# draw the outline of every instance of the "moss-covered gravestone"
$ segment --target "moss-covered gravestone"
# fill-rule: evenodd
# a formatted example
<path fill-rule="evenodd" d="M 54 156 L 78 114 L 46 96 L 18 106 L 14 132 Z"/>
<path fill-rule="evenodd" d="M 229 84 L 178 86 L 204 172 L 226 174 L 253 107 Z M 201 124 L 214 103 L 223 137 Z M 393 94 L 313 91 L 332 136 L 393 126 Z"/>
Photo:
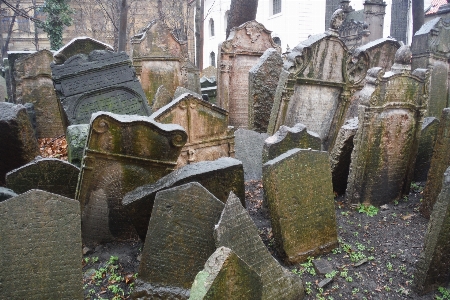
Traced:
<path fill-rule="evenodd" d="M 413 181 L 420 182 L 426 181 L 428 173 L 430 167 L 433 154 L 433 150 L 437 136 L 439 128 L 439 120 L 434 117 L 426 117 L 423 122 L 420 136 L 417 155 L 415 164 Z"/>
<path fill-rule="evenodd" d="M 254 270 L 261 276 L 262 286 L 262 294 L 261 299 L 288 300 L 299 299 L 303 299 L 304 295 L 304 290 L 302 282 L 300 278 L 281 266 L 271 255 L 265 246 L 260 237 L 256 226 L 245 209 L 241 204 L 239 199 L 231 193 L 228 199 L 219 221 L 215 228 L 216 247 L 223 246 L 229 248 Z"/>
<path fill-rule="evenodd" d="M 76 199 L 81 202 L 83 243 L 98 243 L 116 240 L 122 240 L 136 237 L 136 233 L 132 224 L 121 203 L 123 196 L 128 192 L 140 186 L 154 182 L 174 170 L 178 156 L 187 138 L 186 132 L 178 125 L 170 125 L 158 124 L 148 117 L 117 115 L 112 113 L 101 112 L 93 114 L 89 134 L 77 189 Z"/>
<path fill-rule="evenodd" d="M 67 127 L 66 134 L 67 147 L 68 161 L 76 166 L 80 167 L 86 145 L 88 135 L 89 131 L 89 124 L 80 124 L 76 125 L 72 125 Z"/>
<path fill-rule="evenodd" d="M 77 201 L 39 190 L 32 190 L 4 201 L 0 203 L 0 261 L 1 265 L 0 276 L 0 294 L 3 299 L 83 299 L 83 283 L 81 262 L 82 256 L 80 205 Z"/>
<path fill-rule="evenodd" d="M 213 299 L 217 300 L 221 299 L 226 300 L 239 300 L 244 299 L 253 300 L 257 300 L 261 299 L 261 280 L 258 274 L 243 261 L 232 251 L 225 247 L 219 247 L 208 259 L 205 264 L 204 269 L 197 274 L 191 289 L 189 300 Z"/>
<path fill-rule="evenodd" d="M 216 248 L 214 242 L 214 226 L 219 220 L 224 204 L 198 183 L 190 183 L 167 190 L 159 192 L 156 197 L 152 215 L 148 227 L 147 235 L 142 254 L 135 291 L 132 296 L 133 299 L 188 299 L 190 289 L 198 272 L 202 270 L 206 261 L 214 252 Z"/>
<path fill-rule="evenodd" d="M 274 237 L 280 253 L 284 254 L 286 261 L 290 263 L 297 263 L 305 261 L 310 256 L 314 256 L 326 253 L 338 245 L 336 223 L 330 166 L 327 152 L 303 149 L 293 149 L 263 165 L 263 184 L 265 192 L 265 199 L 268 205 Z"/>

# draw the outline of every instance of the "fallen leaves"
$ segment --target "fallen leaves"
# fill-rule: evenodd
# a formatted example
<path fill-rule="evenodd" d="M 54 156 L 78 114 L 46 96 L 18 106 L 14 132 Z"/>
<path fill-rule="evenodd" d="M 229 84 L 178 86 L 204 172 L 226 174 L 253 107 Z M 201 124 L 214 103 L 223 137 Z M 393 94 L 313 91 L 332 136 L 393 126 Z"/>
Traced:
<path fill-rule="evenodd" d="M 42 157 L 51 158 L 56 158 L 67 161 L 67 143 L 64 135 L 56 138 L 44 138 L 38 139 L 40 154 Z"/>

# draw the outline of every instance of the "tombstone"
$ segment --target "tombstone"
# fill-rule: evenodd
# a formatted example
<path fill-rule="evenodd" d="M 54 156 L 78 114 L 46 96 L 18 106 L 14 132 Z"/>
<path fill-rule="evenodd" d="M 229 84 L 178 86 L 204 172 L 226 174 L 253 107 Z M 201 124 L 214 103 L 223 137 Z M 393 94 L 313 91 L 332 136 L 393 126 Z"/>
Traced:
<path fill-rule="evenodd" d="M 217 75 L 217 68 L 214 66 L 209 66 L 205 68 L 201 71 L 201 76 L 204 77 L 210 78 L 214 77 L 214 79 Z"/>
<path fill-rule="evenodd" d="M 8 98 L 7 91 L 6 81 L 4 77 L 0 76 L 0 102 L 4 102 L 7 101 Z"/>
<path fill-rule="evenodd" d="M 214 104 L 216 104 L 217 88 L 216 76 L 210 77 L 202 76 L 204 77 L 200 78 L 201 90 L 202 96 L 206 96 L 208 97 L 208 101 Z"/>
<path fill-rule="evenodd" d="M 265 140 L 262 154 L 262 158 L 263 164 L 267 162 L 294 148 L 321 150 L 321 141 L 318 134 L 307 130 L 306 126 L 300 123 L 291 128 L 283 125 L 274 135 L 269 137 Z"/>
<path fill-rule="evenodd" d="M 231 29 L 228 39 L 219 45 L 219 52 L 218 62 L 219 68 L 217 82 L 219 83 L 217 93 L 218 105 L 231 113 L 230 114 L 229 124 L 237 127 L 247 128 L 248 124 L 249 88 L 248 83 L 248 73 L 267 49 L 272 48 L 279 50 L 279 46 L 275 44 L 271 36 L 271 31 L 267 30 L 264 25 L 253 20 Z"/>
<path fill-rule="evenodd" d="M 244 177 L 245 181 L 254 180 L 261 180 L 262 176 L 262 154 L 264 142 L 268 136 L 266 133 L 260 133 L 250 130 L 240 128 L 235 131 L 235 156 L 238 160 L 242 161 L 244 170 Z"/>
<path fill-rule="evenodd" d="M 78 167 L 81 167 L 81 163 L 83 156 L 84 151 L 86 144 L 89 131 L 89 124 L 80 124 L 78 125 L 72 125 L 67 127 L 66 134 L 67 147 L 68 161 L 72 164 Z"/>
<path fill-rule="evenodd" d="M 200 80 L 200 73 L 199 69 L 190 61 L 188 60 L 182 65 L 181 70 L 182 86 L 195 93 L 200 93 L 201 91 Z M 174 98 L 176 98 L 175 95 Z"/>
<path fill-rule="evenodd" d="M 169 92 L 164 86 L 165 85 L 160 85 L 162 86 L 159 86 L 155 94 L 151 107 L 152 112 L 155 112 L 162 107 L 168 104 L 173 100 L 172 97 Z"/>
<path fill-rule="evenodd" d="M 174 170 L 178 156 L 187 139 L 186 132 L 178 125 L 165 125 L 156 123 L 150 117 L 118 115 L 106 112 L 100 112 L 92 115 L 89 134 L 78 184 L 76 199 L 80 201 L 82 216 L 83 243 L 97 243 L 136 238 L 136 232 L 121 203 L 123 196 L 128 192 L 142 185 L 155 182 L 160 178 Z"/>
<path fill-rule="evenodd" d="M 233 194 L 231 193 L 226 203 L 219 222 L 215 227 L 215 231 L 216 247 L 224 246 L 230 249 L 254 270 L 258 273 L 261 278 L 262 284 L 262 295 L 261 299 L 303 299 L 305 294 L 301 278 L 295 275 L 280 265 L 267 250 L 258 233 L 258 229 L 243 206 L 241 205 L 240 200 Z"/>
<path fill-rule="evenodd" d="M 208 259 L 205 264 L 204 269 L 197 274 L 190 291 L 190 300 L 215 299 L 242 299 L 257 300 L 261 299 L 261 280 L 258 274 L 243 261 L 232 251 L 225 247 L 219 247 Z"/>
<path fill-rule="evenodd" d="M 338 246 L 336 221 L 334 205 L 334 198 L 328 153 L 321 151 L 297 148 L 289 151 L 269 161 L 263 165 L 263 183 L 265 194 L 265 200 L 268 205 L 274 238 L 277 247 L 284 257 L 286 262 L 293 264 L 305 261 L 310 257 L 325 254 Z"/>
<path fill-rule="evenodd" d="M 167 190 L 159 192 L 155 200 L 154 210 L 149 223 L 147 235 L 143 250 L 134 292 L 133 291 L 132 299 L 188 299 L 190 289 L 198 272 L 202 270 L 204 264 L 216 249 L 214 241 L 214 226 L 219 220 L 224 204 L 198 183 L 190 183 Z"/>
<path fill-rule="evenodd" d="M 188 93 L 200 99 L 202 99 L 202 95 L 186 88 L 184 87 L 178 86 L 175 91 L 174 96 L 173 98 L 175 99 L 180 97 L 182 95 L 186 93 Z"/>
<path fill-rule="evenodd" d="M 69 198 L 74 199 L 79 173 L 80 172 L 79 168 L 67 162 L 53 158 L 44 158 L 38 157 L 33 161 L 21 167 L 11 171 L 6 174 L 6 186 L 11 189 L 20 194 L 32 189 L 38 189 Z"/>
<path fill-rule="evenodd" d="M 445 108 L 442 112 L 436 139 L 433 150 L 433 153 L 428 173 L 427 180 L 423 193 L 423 199 L 420 206 L 420 212 L 424 217 L 429 218 L 442 187 L 442 181 L 438 179 L 441 179 L 447 167 L 450 166 L 450 133 L 448 129 L 450 126 L 450 108 Z"/>
<path fill-rule="evenodd" d="M 34 107 L 35 106 L 31 103 L 26 103 L 22 105 L 24 106 L 26 110 L 35 135 L 36 137 L 36 130 L 37 126 L 36 121 L 36 113 Z"/>
<path fill-rule="evenodd" d="M 419 141 L 418 150 L 415 163 L 413 181 L 418 182 L 422 182 L 426 181 L 432 158 L 433 154 L 433 150 L 436 139 L 439 126 L 439 120 L 434 117 L 426 117 L 423 122 Z"/>
<path fill-rule="evenodd" d="M 71 57 L 62 64 L 51 64 L 52 76 L 56 91 L 63 111 L 64 123 L 65 127 L 77 124 L 88 124 L 91 118 L 91 114 L 98 111 L 104 111 L 127 115 L 135 115 L 148 116 L 150 112 L 145 96 L 137 79 L 129 57 L 125 52 L 117 53 L 109 51 L 95 50 L 88 55 L 80 54 Z"/>
<path fill-rule="evenodd" d="M 385 72 L 380 68 L 373 68 L 368 71 L 365 86 L 361 92 L 361 103 L 359 107 L 359 127 L 354 140 L 354 148 L 352 154 L 346 195 L 350 203 L 369 203 L 375 205 L 382 205 L 401 198 L 408 193 L 414 170 L 414 163 L 417 152 L 424 111 L 426 107 L 426 69 L 417 69 L 411 74 L 409 62 L 411 53 L 405 45 L 397 51 L 396 62 L 389 72 Z"/>
<path fill-rule="evenodd" d="M 416 270 L 414 276 L 414 286 L 416 291 L 421 295 L 436 289 L 439 287 L 444 287 L 448 285 L 450 280 L 450 232 L 448 229 L 450 221 L 450 167 L 445 171 L 441 184 L 442 188 L 432 211 L 430 219 L 425 237 L 424 246 L 416 266 Z"/>
<path fill-rule="evenodd" d="M 122 201 L 124 207 L 131 219 L 138 234 L 142 240 L 145 240 L 148 227 L 148 223 L 151 216 L 156 194 L 161 191 L 192 182 L 198 182 L 222 202 L 226 202 L 228 196 L 230 191 L 236 194 L 241 200 L 242 205 L 245 207 L 245 193 L 243 169 L 241 161 L 231 158 L 221 158 L 214 161 L 205 161 L 187 165 L 161 178 L 157 182 L 139 187 L 125 195 Z"/>
<path fill-rule="evenodd" d="M 28 115 L 24 106 L 5 102 L 0 102 L 0 141 L 2 145 L 0 148 L 0 172 L 0 185 L 4 185 L 6 173 L 31 161 L 39 154 L 39 148 Z"/>
<path fill-rule="evenodd" d="M 260 132 L 267 132 L 267 129 L 275 93 L 283 63 L 281 56 L 277 50 L 273 48 L 268 48 L 258 61 L 249 71 L 249 80 L 248 87 L 249 91 L 248 108 L 248 128 Z"/>
<path fill-rule="evenodd" d="M 5 70 L 5 77 L 7 85 L 8 99 L 8 101 L 12 103 L 16 103 L 15 99 L 16 87 L 15 77 L 14 74 L 16 69 L 15 68 L 15 62 L 19 59 L 35 53 L 37 51 L 8 51 L 8 58 L 4 61 L 4 65 L 6 65 Z M 21 104 L 23 103 L 18 103 Z"/>
<path fill-rule="evenodd" d="M 137 34 L 132 37 L 131 41 L 133 52 L 132 56 L 133 60 L 133 65 L 139 78 L 148 101 L 150 102 L 154 99 L 157 89 L 160 85 L 164 85 L 170 94 L 174 94 L 176 87 L 183 85 L 183 79 L 181 70 L 184 60 L 184 43 L 180 43 L 166 25 L 162 22 L 157 20 L 153 20 Z"/>
<path fill-rule="evenodd" d="M 4 201 L 10 198 L 17 196 L 17 192 L 16 194 L 13 190 L 3 187 L 0 187 L 0 202 Z"/>
<path fill-rule="evenodd" d="M 58 106 L 58 102 L 51 77 L 52 72 L 50 66 L 53 60 L 53 53 L 45 49 L 23 57 L 16 60 L 14 76 L 15 84 L 15 102 L 23 104 L 28 103 L 33 103 L 36 119 L 36 134 L 37 138 L 52 138 L 64 135 L 64 131 L 61 117 L 61 113 Z"/>
<path fill-rule="evenodd" d="M 182 150 L 177 163 L 178 168 L 190 163 L 207 160 L 211 161 L 223 157 L 234 157 L 234 129 L 228 127 L 228 113 L 223 109 L 190 94 L 183 94 L 150 116 L 156 121 L 164 124 L 171 123 L 181 125 L 186 131 L 188 135 L 188 139 Z"/>
<path fill-rule="evenodd" d="M 89 55 L 92 51 L 97 50 L 105 50 L 114 51 L 114 48 L 110 45 L 106 44 L 102 42 L 86 36 L 78 37 L 73 39 L 66 44 L 53 54 L 54 58 L 56 64 L 64 64 L 66 60 L 73 56 L 78 54 L 82 54 Z"/>
<path fill-rule="evenodd" d="M 33 190 L 9 199 L 0 203 L 0 238 L 2 242 L 0 249 L 0 260 L 2 267 L 0 273 L 1 286 L 0 291 L 3 299 L 27 299 L 31 297 L 35 299 L 83 299 L 83 286 L 82 267 L 80 263 L 82 259 L 82 249 L 80 226 L 80 208 L 78 202 L 61 196 L 38 190 Z"/>

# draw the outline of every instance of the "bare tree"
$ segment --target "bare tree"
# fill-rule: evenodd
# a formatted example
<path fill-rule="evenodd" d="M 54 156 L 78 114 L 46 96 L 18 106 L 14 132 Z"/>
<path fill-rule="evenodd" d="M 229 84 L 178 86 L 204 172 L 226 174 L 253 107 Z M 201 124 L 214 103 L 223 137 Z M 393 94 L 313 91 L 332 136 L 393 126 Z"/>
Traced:
<path fill-rule="evenodd" d="M 9 46 L 9 44 L 13 30 L 14 25 L 16 18 L 18 14 L 17 11 L 20 5 L 20 0 L 17 0 L 15 6 L 16 11 L 15 9 L 13 16 L 11 18 L 8 29 L 7 34 L 6 40 L 5 41 L 3 46 L 2 44 L 2 58 L 6 57 Z"/>
<path fill-rule="evenodd" d="M 228 16 L 226 32 L 226 38 L 228 38 L 231 29 L 244 23 L 248 21 L 255 20 L 256 16 L 258 4 L 258 0 L 231 0 L 230 9 Z"/>

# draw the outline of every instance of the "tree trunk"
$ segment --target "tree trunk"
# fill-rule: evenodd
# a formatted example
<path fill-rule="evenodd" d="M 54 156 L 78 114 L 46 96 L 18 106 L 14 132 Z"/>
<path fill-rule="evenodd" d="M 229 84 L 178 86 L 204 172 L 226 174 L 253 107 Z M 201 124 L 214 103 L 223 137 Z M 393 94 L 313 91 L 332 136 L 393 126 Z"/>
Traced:
<path fill-rule="evenodd" d="M 228 39 L 230 31 L 233 27 L 236 27 L 248 21 L 254 20 L 256 17 L 258 2 L 258 0 L 231 0 L 230 9 L 227 22 L 226 37 Z"/>
<path fill-rule="evenodd" d="M 413 35 L 419 30 L 424 23 L 424 0 L 412 0 L 412 8 L 413 28 Z"/>
<path fill-rule="evenodd" d="M 9 46 L 9 44 L 11 37 L 16 16 L 18 15 L 15 12 L 11 19 L 11 22 L 9 26 L 7 36 L 3 47 L 2 48 L 2 58 L 4 58 L 6 57 Z M 18 9 L 20 4 L 20 0 L 18 0 L 15 5 L 16 9 Z"/>
<path fill-rule="evenodd" d="M 35 50 L 38 51 L 39 51 L 39 44 L 38 29 L 35 23 L 34 26 L 34 40 Z M 32 0 L 33 8 L 33 16 L 36 20 L 37 16 L 37 9 L 36 0 Z"/>
<path fill-rule="evenodd" d="M 121 0 L 120 14 L 119 25 L 119 33 L 118 48 L 118 52 L 125 51 L 126 51 L 127 35 L 127 19 L 128 11 L 127 0 Z"/>
<path fill-rule="evenodd" d="M 203 32 L 204 20 L 203 22 L 204 14 L 204 0 L 196 0 L 196 4 L 195 25 L 196 49 L 196 53 L 195 57 L 196 61 L 196 66 L 199 68 L 200 72 L 203 68 L 203 40 L 204 36 Z"/>

